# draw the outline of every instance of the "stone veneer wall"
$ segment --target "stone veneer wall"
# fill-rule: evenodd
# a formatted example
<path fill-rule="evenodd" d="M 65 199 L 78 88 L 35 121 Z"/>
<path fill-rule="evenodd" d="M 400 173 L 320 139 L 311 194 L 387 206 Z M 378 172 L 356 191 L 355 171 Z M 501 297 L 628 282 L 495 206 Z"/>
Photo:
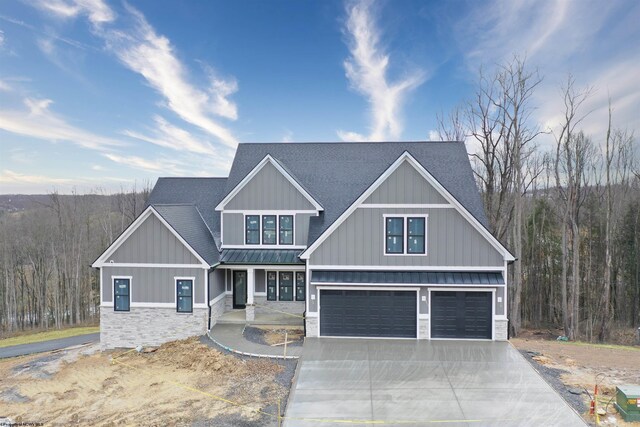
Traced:
<path fill-rule="evenodd" d="M 175 308 L 148 308 L 132 307 L 130 312 L 115 312 L 112 307 L 101 307 L 100 314 L 100 343 L 103 350 L 121 347 L 132 348 L 139 345 L 146 346 L 157 346 L 167 342 L 205 334 L 207 327 L 208 308 L 194 308 L 192 313 L 177 313 Z"/>
<path fill-rule="evenodd" d="M 508 338 L 507 330 L 508 326 L 508 320 L 499 320 L 495 319 L 494 321 L 495 335 L 494 339 L 497 341 L 506 341 Z"/>
<path fill-rule="evenodd" d="M 418 339 L 428 339 L 429 337 L 429 319 L 418 319 Z"/>
<path fill-rule="evenodd" d="M 266 296 L 257 296 L 253 298 L 256 305 L 255 310 L 255 314 L 265 314 L 274 313 L 273 309 L 283 312 L 302 315 L 305 310 L 305 301 L 267 301 Z"/>
<path fill-rule="evenodd" d="M 317 337 L 318 335 L 318 327 L 319 321 L 318 317 L 306 317 L 305 321 L 306 323 L 306 337 Z"/>

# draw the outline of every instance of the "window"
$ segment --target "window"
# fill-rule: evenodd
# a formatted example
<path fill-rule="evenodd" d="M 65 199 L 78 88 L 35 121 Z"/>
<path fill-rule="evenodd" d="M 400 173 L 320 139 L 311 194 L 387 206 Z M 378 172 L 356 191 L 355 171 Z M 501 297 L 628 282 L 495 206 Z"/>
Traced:
<path fill-rule="evenodd" d="M 385 252 L 388 254 L 402 254 L 404 251 L 403 244 L 404 236 L 403 238 L 404 228 L 404 218 L 400 217 L 386 217 L 386 241 Z"/>
<path fill-rule="evenodd" d="M 280 272 L 279 277 L 279 301 L 293 301 L 293 272 Z"/>
<path fill-rule="evenodd" d="M 425 217 L 407 217 L 407 253 L 412 254 L 425 254 Z"/>
<path fill-rule="evenodd" d="M 246 244 L 253 244 L 260 245 L 260 215 L 248 215 L 245 217 L 246 239 Z"/>
<path fill-rule="evenodd" d="M 293 245 L 293 215 L 280 215 L 279 218 L 280 227 L 279 230 L 279 241 L 280 245 Z"/>
<path fill-rule="evenodd" d="M 305 299 L 305 273 L 303 272 L 296 272 L 296 301 L 304 301 Z"/>
<path fill-rule="evenodd" d="M 276 221 L 277 217 L 274 215 L 263 215 L 262 218 L 262 244 L 270 244 L 274 245 L 277 244 Z"/>
<path fill-rule="evenodd" d="M 177 289 L 177 312 L 181 312 L 190 313 L 193 311 L 193 280 L 189 279 L 176 279 Z"/>
<path fill-rule="evenodd" d="M 277 301 L 277 273 L 274 271 L 267 271 L 267 301 Z"/>
<path fill-rule="evenodd" d="M 130 311 L 130 278 L 113 278 L 114 288 L 114 311 Z"/>

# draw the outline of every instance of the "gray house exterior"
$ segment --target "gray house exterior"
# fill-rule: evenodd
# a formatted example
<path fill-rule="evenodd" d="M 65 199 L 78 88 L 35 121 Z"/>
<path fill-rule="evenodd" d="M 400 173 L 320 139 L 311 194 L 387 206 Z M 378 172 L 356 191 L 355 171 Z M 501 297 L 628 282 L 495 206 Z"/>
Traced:
<path fill-rule="evenodd" d="M 101 271 L 101 341 L 104 348 L 153 345 L 207 332 L 225 312 L 239 310 L 249 322 L 262 312 L 277 311 L 304 315 L 307 337 L 386 337 L 416 339 L 507 339 L 507 265 L 515 259 L 490 233 L 463 142 L 390 142 L 386 143 L 335 143 L 239 144 L 228 178 L 159 178 L 143 213 L 92 265 Z"/>

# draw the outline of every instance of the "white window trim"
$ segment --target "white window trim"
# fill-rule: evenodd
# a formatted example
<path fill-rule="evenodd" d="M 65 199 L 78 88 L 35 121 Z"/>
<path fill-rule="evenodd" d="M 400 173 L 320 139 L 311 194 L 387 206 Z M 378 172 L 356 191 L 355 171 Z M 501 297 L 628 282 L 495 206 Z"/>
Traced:
<path fill-rule="evenodd" d="M 195 295 L 196 281 L 196 277 L 192 276 L 174 276 L 174 305 L 177 313 L 181 313 L 180 314 L 184 313 L 189 314 L 193 313 L 193 309 L 195 308 Z M 178 302 L 177 287 L 177 280 L 190 280 L 191 282 L 192 294 L 191 299 L 192 297 L 192 308 L 191 312 L 182 312 L 178 311 L 178 307 L 177 300 Z"/>
<path fill-rule="evenodd" d="M 243 246 L 236 246 L 236 248 L 245 248 L 268 249 L 272 248 L 283 249 L 296 249 L 305 248 L 305 246 L 296 246 L 296 235 L 295 231 L 296 219 L 296 212 L 286 211 L 284 214 L 283 211 L 257 211 L 253 212 L 243 211 Z M 262 244 L 263 236 L 263 216 L 276 216 L 276 244 Z M 260 244 L 247 244 L 247 216 L 259 216 L 259 234 Z M 293 221 L 292 226 L 292 244 L 280 244 L 280 216 L 291 216 Z M 222 245 L 223 249 L 233 247 Z"/>
<path fill-rule="evenodd" d="M 418 213 L 414 214 L 388 214 L 383 214 L 383 256 L 419 256 L 424 257 L 428 255 L 427 245 L 428 229 L 428 214 L 422 214 Z M 403 218 L 403 253 L 387 253 L 386 250 L 386 222 L 387 218 Z M 425 226 L 424 245 L 425 253 L 408 253 L 408 218 L 425 218 Z"/>
<path fill-rule="evenodd" d="M 111 283 L 112 303 L 111 307 L 113 307 L 113 311 L 117 313 L 126 313 L 130 312 L 133 306 L 132 302 L 133 290 L 133 283 L 132 276 L 111 276 Z M 115 304 L 115 280 L 119 279 L 127 279 L 129 282 L 129 310 L 124 311 L 115 309 L 116 305 Z"/>

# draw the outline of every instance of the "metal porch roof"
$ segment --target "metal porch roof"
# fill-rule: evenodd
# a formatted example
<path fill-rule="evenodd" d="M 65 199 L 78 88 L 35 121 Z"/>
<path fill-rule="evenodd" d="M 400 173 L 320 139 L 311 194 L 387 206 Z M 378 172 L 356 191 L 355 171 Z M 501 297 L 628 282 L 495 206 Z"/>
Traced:
<path fill-rule="evenodd" d="M 232 264 L 285 264 L 289 265 L 294 264 L 305 264 L 298 258 L 302 250 L 262 249 L 223 249 L 220 259 L 221 263 Z"/>
<path fill-rule="evenodd" d="M 399 284 L 419 284 L 484 285 L 504 285 L 504 279 L 501 272 L 440 272 L 402 271 L 347 271 L 313 270 L 312 275 L 311 282 L 318 283 L 376 283 Z"/>

